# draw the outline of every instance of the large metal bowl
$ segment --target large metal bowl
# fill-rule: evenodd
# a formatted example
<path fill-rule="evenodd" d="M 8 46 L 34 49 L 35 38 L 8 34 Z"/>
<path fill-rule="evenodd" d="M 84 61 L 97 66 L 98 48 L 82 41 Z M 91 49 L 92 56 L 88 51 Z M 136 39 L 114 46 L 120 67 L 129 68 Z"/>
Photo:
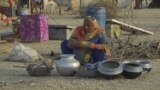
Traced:
<path fill-rule="evenodd" d="M 98 69 L 97 69 L 100 75 L 108 79 L 113 79 L 120 75 L 122 72 L 123 71 L 122 64 L 116 61 L 103 61 L 105 62 L 100 62 L 98 65 Z"/>

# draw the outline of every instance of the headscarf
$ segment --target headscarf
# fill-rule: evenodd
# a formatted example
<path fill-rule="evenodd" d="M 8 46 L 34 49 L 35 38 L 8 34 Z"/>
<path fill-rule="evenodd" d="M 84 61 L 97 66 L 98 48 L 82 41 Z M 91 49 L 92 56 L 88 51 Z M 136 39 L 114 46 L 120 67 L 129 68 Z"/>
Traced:
<path fill-rule="evenodd" d="M 90 28 L 94 30 L 90 30 L 92 31 L 88 33 L 88 35 L 84 36 L 87 38 L 85 39 L 90 39 L 97 35 L 98 33 L 102 31 L 100 28 L 98 23 L 96 19 L 92 16 L 86 16 L 84 20 L 84 21 L 83 25 L 85 29 L 85 26 L 89 26 L 93 28 Z"/>
<path fill-rule="evenodd" d="M 76 28 L 71 36 L 71 38 L 73 38 L 77 40 L 88 40 L 94 37 L 100 32 L 102 31 L 99 26 L 98 22 L 97 21 L 94 17 L 90 16 L 86 16 L 83 23 L 83 26 L 79 26 Z M 86 34 L 86 30 L 85 27 L 87 26 L 91 26 L 93 30 L 90 30 L 92 31 Z"/>
<path fill-rule="evenodd" d="M 84 26 L 87 25 L 93 26 L 94 28 L 99 29 L 99 25 L 97 21 L 94 17 L 90 16 L 86 16 L 83 23 Z"/>

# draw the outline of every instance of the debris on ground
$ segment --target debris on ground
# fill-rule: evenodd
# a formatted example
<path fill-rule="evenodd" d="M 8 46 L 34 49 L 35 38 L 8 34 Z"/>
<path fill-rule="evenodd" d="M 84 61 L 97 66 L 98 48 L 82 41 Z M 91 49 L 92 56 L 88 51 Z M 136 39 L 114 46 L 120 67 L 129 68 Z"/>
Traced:
<path fill-rule="evenodd" d="M 127 43 L 129 44 L 124 43 L 121 41 L 119 41 L 119 43 L 118 47 L 112 49 L 113 56 L 112 57 L 112 58 L 116 58 L 120 60 L 126 60 L 141 59 L 146 59 L 144 58 L 155 59 L 160 58 L 160 42 L 158 41 L 145 42 L 141 42 L 137 45 L 131 44 L 133 43 Z"/>

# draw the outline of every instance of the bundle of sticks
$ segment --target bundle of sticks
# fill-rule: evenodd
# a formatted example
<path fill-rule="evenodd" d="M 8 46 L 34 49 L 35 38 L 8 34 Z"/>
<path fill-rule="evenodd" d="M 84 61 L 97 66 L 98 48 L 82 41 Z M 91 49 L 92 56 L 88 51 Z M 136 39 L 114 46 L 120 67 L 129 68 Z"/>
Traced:
<path fill-rule="evenodd" d="M 155 59 L 160 58 L 160 42 L 158 41 L 142 42 L 141 42 L 137 45 L 131 44 L 133 43 L 127 43 L 129 44 L 123 43 L 121 40 L 121 44 L 118 44 L 118 47 L 113 47 L 112 49 L 112 53 L 113 53 L 111 58 L 115 58 L 119 60 L 126 60 L 141 59 L 145 59 L 147 58 L 151 59 Z"/>

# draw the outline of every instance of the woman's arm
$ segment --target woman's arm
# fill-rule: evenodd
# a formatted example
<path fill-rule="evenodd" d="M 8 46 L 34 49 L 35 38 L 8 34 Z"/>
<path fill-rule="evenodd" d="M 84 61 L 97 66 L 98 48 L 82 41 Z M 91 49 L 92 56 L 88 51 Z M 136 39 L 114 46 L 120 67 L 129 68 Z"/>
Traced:
<path fill-rule="evenodd" d="M 101 33 L 97 36 L 98 40 L 99 41 L 95 43 L 91 43 L 89 46 L 89 48 L 101 50 L 107 53 L 106 54 L 108 53 L 109 55 L 111 52 L 111 47 L 106 35 L 103 31 L 102 33 Z"/>

